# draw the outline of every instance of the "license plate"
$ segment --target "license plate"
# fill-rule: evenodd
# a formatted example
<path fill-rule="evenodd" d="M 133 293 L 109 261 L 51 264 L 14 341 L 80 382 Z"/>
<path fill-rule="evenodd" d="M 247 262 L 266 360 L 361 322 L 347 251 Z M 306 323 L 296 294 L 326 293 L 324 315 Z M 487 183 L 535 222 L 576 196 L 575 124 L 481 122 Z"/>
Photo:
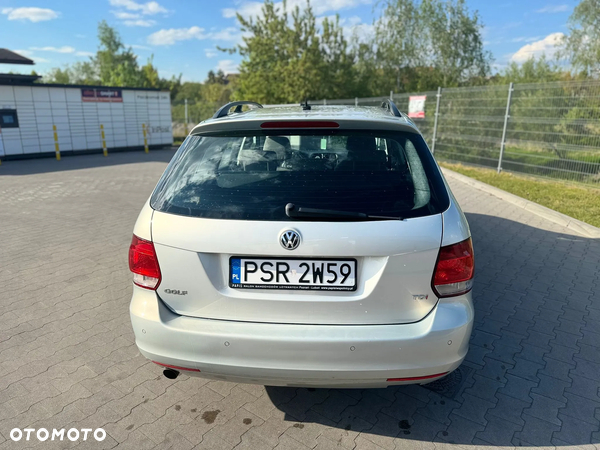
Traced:
<path fill-rule="evenodd" d="M 280 258 L 230 257 L 230 268 L 229 285 L 233 288 L 258 289 L 318 290 L 343 291 L 355 291 L 357 286 L 356 271 L 356 259 L 308 259 Z"/>

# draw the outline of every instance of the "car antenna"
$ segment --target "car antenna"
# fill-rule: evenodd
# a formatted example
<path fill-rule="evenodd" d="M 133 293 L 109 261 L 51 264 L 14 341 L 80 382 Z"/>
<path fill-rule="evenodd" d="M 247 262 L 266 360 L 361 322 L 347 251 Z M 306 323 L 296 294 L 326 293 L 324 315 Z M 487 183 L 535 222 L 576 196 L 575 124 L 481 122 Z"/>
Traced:
<path fill-rule="evenodd" d="M 304 111 L 311 110 L 311 106 L 308 103 L 308 99 L 305 99 L 305 102 L 300 104 L 300 105 Z"/>

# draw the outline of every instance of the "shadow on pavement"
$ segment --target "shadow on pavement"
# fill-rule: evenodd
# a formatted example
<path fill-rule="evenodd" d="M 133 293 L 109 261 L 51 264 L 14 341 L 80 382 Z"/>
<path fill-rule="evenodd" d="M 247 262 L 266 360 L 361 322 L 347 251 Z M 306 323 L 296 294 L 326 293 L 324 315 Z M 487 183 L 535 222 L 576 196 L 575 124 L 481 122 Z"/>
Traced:
<path fill-rule="evenodd" d="M 144 162 L 169 162 L 173 156 L 177 147 L 168 146 L 163 148 L 150 150 L 148 154 L 143 151 L 138 150 L 134 151 L 124 151 L 109 153 L 105 158 L 102 153 L 83 155 L 79 154 L 71 155 L 62 155 L 61 161 L 57 161 L 54 157 L 50 158 L 36 158 L 20 160 L 13 160 L 3 161 L 0 165 L 0 177 L 13 175 L 13 176 L 45 173 L 83 169 Z"/>
<path fill-rule="evenodd" d="M 479 214 L 466 214 L 472 230 L 476 261 L 476 281 L 474 292 L 476 315 L 469 353 L 461 368 L 468 368 L 459 390 L 448 397 L 419 385 L 368 390 L 316 389 L 267 387 L 267 393 L 274 404 L 299 431 L 315 422 L 330 427 L 322 434 L 325 438 L 351 448 L 358 433 L 375 444 L 381 439 L 381 446 L 388 449 L 390 436 L 405 440 L 437 441 L 457 444 L 507 446 L 568 446 L 600 443 L 600 336 L 597 324 L 600 319 L 600 241 L 548 231 L 499 217 Z"/>

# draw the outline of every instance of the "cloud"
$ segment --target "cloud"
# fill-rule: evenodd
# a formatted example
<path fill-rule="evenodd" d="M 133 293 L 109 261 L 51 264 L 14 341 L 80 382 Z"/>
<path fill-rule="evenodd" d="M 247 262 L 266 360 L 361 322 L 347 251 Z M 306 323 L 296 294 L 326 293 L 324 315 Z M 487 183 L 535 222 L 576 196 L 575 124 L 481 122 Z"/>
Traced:
<path fill-rule="evenodd" d="M 16 53 L 29 58 L 33 60 L 36 63 L 45 63 L 52 62 L 49 60 L 41 57 L 35 56 L 33 51 L 22 49 L 24 50 L 18 49 L 20 50 L 14 50 Z"/>
<path fill-rule="evenodd" d="M 85 51 L 78 51 L 74 48 L 70 46 L 57 47 L 49 46 L 44 47 L 31 47 L 27 50 L 19 51 L 22 53 L 29 56 L 33 55 L 33 51 L 40 52 L 49 52 L 65 54 L 73 54 L 76 56 L 85 57 L 94 56 L 94 53 Z M 37 61 L 40 61 L 44 58 L 33 58 Z"/>
<path fill-rule="evenodd" d="M 125 8 L 126 10 L 133 11 L 137 11 L 145 15 L 153 15 L 161 13 L 168 13 L 168 10 L 155 1 L 151 1 L 146 3 L 138 3 L 132 0 L 109 0 L 109 2 L 112 6 Z"/>
<path fill-rule="evenodd" d="M 373 0 L 326 0 L 312 3 L 313 12 L 317 15 L 322 15 L 328 12 L 337 12 L 344 9 L 351 9 L 362 5 L 371 4 Z M 239 3 L 237 8 L 226 8 L 221 11 L 225 18 L 235 18 L 237 12 L 244 17 L 255 17 L 261 14 L 261 10 L 264 3 L 256 1 L 248 1 L 244 0 Z M 288 11 L 292 11 L 297 6 L 301 9 L 305 9 L 307 2 L 304 0 L 288 0 L 287 5 Z M 282 7 L 283 2 L 276 2 L 275 5 L 278 9 Z"/>
<path fill-rule="evenodd" d="M 137 13 L 132 13 L 124 11 L 111 11 L 112 14 L 117 18 L 123 20 L 128 20 L 137 19 L 141 17 L 141 15 Z"/>
<path fill-rule="evenodd" d="M 230 27 L 220 30 L 207 32 L 205 29 L 197 26 L 193 26 L 189 28 L 169 29 L 163 29 L 151 34 L 147 39 L 148 43 L 155 45 L 172 45 L 177 42 L 195 39 L 200 40 L 207 40 L 205 39 L 215 40 L 221 42 L 238 42 L 241 38 L 241 34 L 238 29 L 234 27 Z"/>
<path fill-rule="evenodd" d="M 148 42 L 153 45 L 171 45 L 178 41 L 182 41 L 194 39 L 206 39 L 206 35 L 203 28 L 193 26 L 189 28 L 171 29 L 162 29 L 148 36 Z"/>
<path fill-rule="evenodd" d="M 547 36 L 543 39 L 521 47 L 517 52 L 512 55 L 511 60 L 512 61 L 519 63 L 525 62 L 532 57 L 538 57 L 544 54 L 551 59 L 556 53 L 564 36 L 560 31 L 556 33 L 553 33 Z"/>
<path fill-rule="evenodd" d="M 563 5 L 547 5 L 544 7 L 535 11 L 538 13 L 556 13 L 565 12 L 569 10 L 571 10 L 570 9 L 569 5 L 565 4 L 561 4 Z"/>
<path fill-rule="evenodd" d="M 143 50 L 152 50 L 150 47 L 142 45 L 134 44 L 125 44 L 126 49 L 127 48 L 130 47 L 134 49 Z"/>
<path fill-rule="evenodd" d="M 241 34 L 238 28 L 234 27 L 230 27 L 217 31 L 212 31 L 207 34 L 207 38 L 219 41 L 236 42 L 241 39 Z"/>
<path fill-rule="evenodd" d="M 110 4 L 118 8 L 125 8 L 118 10 L 112 10 L 111 12 L 116 18 L 121 20 L 123 25 L 130 27 L 150 27 L 156 24 L 155 20 L 144 18 L 144 16 L 160 14 L 167 14 L 169 11 L 158 3 L 154 1 L 143 3 L 138 3 L 132 0 L 109 0 Z"/>
<path fill-rule="evenodd" d="M 14 50 L 14 52 L 20 55 L 27 57 L 29 57 L 33 55 L 33 51 L 27 50 L 22 49 L 24 50 L 18 49 L 20 50 Z"/>
<path fill-rule="evenodd" d="M 46 21 L 58 18 L 60 13 L 51 9 L 34 7 L 21 7 L 19 8 L 3 8 L 1 12 L 7 16 L 8 20 L 28 20 L 35 23 L 36 22 Z"/>
<path fill-rule="evenodd" d="M 220 52 L 216 49 L 212 48 L 205 48 L 204 51 L 207 58 L 213 58 L 219 55 Z"/>
<path fill-rule="evenodd" d="M 123 23 L 126 26 L 132 27 L 137 26 L 144 27 L 148 27 L 152 26 L 156 24 L 156 21 L 148 19 L 138 19 L 134 20 L 124 20 Z"/>
<path fill-rule="evenodd" d="M 215 68 L 216 70 L 220 70 L 224 72 L 226 74 L 234 73 L 238 73 L 239 71 L 238 65 L 235 61 L 231 60 L 220 60 Z"/>
<path fill-rule="evenodd" d="M 30 47 L 31 50 L 38 51 L 50 52 L 63 53 L 75 53 L 75 48 L 68 46 L 58 47 L 60 48 L 49 46 L 45 46 L 47 47 Z"/>
<path fill-rule="evenodd" d="M 541 36 L 536 36 L 534 37 L 516 37 L 510 40 L 514 43 L 523 42 L 532 42 L 537 41 L 541 39 Z"/>
<path fill-rule="evenodd" d="M 370 24 L 362 23 L 362 19 L 358 16 L 351 16 L 353 17 L 341 18 L 339 20 L 339 24 L 342 28 L 344 35 L 347 39 L 355 35 L 359 41 L 363 42 L 365 41 L 374 34 L 374 25 Z M 325 18 L 335 23 L 336 19 L 336 15 L 325 16 L 317 17 L 317 23 L 320 27 Z"/>

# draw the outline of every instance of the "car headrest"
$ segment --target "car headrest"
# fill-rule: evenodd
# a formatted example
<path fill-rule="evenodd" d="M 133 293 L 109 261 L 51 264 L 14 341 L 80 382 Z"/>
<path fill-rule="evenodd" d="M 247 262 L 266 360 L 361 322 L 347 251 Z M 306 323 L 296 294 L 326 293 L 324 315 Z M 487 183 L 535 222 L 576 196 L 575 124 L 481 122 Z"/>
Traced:
<path fill-rule="evenodd" d="M 265 141 L 263 148 L 264 151 L 275 151 L 278 155 L 283 154 L 291 149 L 289 138 L 282 136 L 268 136 Z"/>
<path fill-rule="evenodd" d="M 347 142 L 346 146 L 348 151 L 360 155 L 366 153 L 371 153 L 377 151 L 376 145 L 375 138 L 366 136 L 349 136 Z"/>

